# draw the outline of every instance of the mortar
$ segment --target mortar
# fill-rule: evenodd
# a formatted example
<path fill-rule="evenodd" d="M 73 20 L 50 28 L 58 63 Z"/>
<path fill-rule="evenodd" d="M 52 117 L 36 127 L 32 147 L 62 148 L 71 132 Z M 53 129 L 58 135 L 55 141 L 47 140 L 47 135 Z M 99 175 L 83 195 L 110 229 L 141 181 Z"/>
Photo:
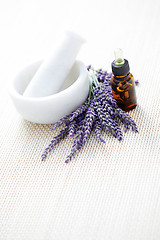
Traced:
<path fill-rule="evenodd" d="M 23 69 L 18 74 L 11 83 L 9 92 L 15 106 L 20 115 L 25 119 L 32 122 L 36 123 L 45 124 L 49 124 L 54 123 L 64 116 L 69 114 L 80 106 L 86 99 L 88 95 L 89 91 L 89 86 L 88 73 L 85 65 L 80 61 L 75 61 L 73 66 L 60 91 L 52 95 L 44 97 L 39 97 L 35 98 L 23 96 L 24 91 L 42 63 L 42 61 L 37 61 L 27 66 Z"/>

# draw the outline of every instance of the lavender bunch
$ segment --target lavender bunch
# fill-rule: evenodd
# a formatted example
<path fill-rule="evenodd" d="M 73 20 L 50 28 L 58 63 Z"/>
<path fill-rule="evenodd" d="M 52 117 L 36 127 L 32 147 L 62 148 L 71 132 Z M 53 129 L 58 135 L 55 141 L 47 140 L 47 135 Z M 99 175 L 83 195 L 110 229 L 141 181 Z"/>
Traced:
<path fill-rule="evenodd" d="M 90 85 L 90 89 L 88 97 L 86 101 L 76 110 L 70 114 L 60 119 L 50 130 L 55 130 L 57 127 L 64 126 L 64 127 L 57 136 L 55 136 L 47 148 L 46 148 L 41 156 L 43 161 L 47 156 L 54 148 L 57 144 L 67 136 L 74 138 L 73 143 L 70 154 L 67 157 L 65 163 L 70 162 L 75 155 L 77 151 L 81 150 L 89 138 L 93 130 L 95 135 L 101 142 L 106 143 L 102 137 L 102 131 L 106 131 L 112 135 L 120 141 L 122 140 L 123 135 L 120 126 L 124 124 L 124 133 L 131 128 L 133 132 L 138 132 L 137 127 L 135 123 L 130 116 L 130 115 L 118 107 L 116 100 L 113 97 L 110 82 L 112 74 L 108 72 L 101 69 L 95 71 L 90 64 L 87 69 L 89 74 Z"/>

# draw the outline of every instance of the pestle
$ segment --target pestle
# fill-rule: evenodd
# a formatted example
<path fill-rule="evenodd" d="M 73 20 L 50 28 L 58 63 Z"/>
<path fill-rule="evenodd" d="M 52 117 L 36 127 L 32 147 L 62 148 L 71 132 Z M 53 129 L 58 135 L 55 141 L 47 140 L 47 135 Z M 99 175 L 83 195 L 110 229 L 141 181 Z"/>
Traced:
<path fill-rule="evenodd" d="M 81 46 L 85 41 L 83 37 L 76 33 L 75 32 L 67 31 L 64 37 L 60 42 L 56 49 L 45 59 L 35 74 L 26 88 L 23 94 L 23 96 L 28 97 L 43 97 L 51 95 L 57 93 L 61 88 L 72 67 L 74 63 Z"/>

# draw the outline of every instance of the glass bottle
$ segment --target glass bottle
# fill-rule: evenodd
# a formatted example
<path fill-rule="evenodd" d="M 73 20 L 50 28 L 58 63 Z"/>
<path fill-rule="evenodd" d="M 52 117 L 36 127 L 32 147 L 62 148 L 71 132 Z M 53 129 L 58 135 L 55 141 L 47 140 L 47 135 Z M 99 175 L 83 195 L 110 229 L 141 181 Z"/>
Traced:
<path fill-rule="evenodd" d="M 115 53 L 115 59 L 112 63 L 112 71 L 113 75 L 111 79 L 111 84 L 112 88 L 113 96 L 116 100 L 119 107 L 126 111 L 128 111 L 135 108 L 137 106 L 137 102 L 135 88 L 135 84 L 133 75 L 130 73 L 130 69 L 129 65 L 128 60 L 124 59 L 123 57 L 123 53 L 121 49 L 116 49 L 114 53 Z"/>

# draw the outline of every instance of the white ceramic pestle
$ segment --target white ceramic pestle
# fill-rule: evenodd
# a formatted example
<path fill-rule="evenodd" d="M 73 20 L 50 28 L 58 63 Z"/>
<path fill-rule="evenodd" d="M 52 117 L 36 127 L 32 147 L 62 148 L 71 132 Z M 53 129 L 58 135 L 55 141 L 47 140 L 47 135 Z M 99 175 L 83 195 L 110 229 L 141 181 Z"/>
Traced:
<path fill-rule="evenodd" d="M 57 93 L 61 88 L 71 69 L 72 68 L 76 58 L 81 46 L 85 41 L 83 37 L 82 37 L 76 33 L 69 31 L 67 31 L 64 38 L 62 39 L 57 47 L 43 62 L 33 77 L 23 94 L 23 96 L 28 97 L 43 97 L 51 95 Z"/>

